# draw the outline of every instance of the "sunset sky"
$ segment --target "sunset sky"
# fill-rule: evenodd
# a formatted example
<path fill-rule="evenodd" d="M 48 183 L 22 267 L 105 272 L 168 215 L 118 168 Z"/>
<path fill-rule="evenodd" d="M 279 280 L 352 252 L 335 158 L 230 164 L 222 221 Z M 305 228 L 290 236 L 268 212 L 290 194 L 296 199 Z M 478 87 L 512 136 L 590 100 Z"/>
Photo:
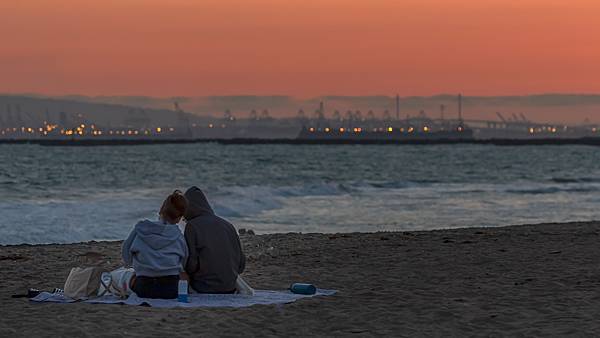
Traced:
<path fill-rule="evenodd" d="M 329 94 L 346 95 L 426 95 L 463 92 L 473 95 L 519 95 L 551 92 L 600 93 L 600 1 L 596 0 L 407 0 L 318 0 L 168 0 L 21 0 L 0 2 L 0 92 L 9 93 L 33 92 L 47 94 L 190 96 L 248 94 L 258 95 L 279 94 L 306 97 Z"/>

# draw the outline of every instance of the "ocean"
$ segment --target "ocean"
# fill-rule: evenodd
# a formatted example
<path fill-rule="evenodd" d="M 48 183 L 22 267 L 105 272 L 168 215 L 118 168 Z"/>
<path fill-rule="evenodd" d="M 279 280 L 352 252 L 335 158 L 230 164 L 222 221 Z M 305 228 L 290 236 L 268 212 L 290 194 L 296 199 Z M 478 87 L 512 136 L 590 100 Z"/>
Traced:
<path fill-rule="evenodd" d="M 243 145 L 187 144 L 181 145 L 106 146 L 92 147 L 46 147 L 34 145 L 0 145 L 0 244 L 70 243 L 92 240 L 122 240 L 139 219 L 155 218 L 164 197 L 175 189 L 184 190 L 194 184 L 204 190 L 217 213 L 240 228 L 252 229 L 257 233 L 293 232 L 369 232 L 391 230 L 426 230 L 446 228 L 596 220 L 600 219 L 600 148 L 578 146 L 421 145 Z"/>

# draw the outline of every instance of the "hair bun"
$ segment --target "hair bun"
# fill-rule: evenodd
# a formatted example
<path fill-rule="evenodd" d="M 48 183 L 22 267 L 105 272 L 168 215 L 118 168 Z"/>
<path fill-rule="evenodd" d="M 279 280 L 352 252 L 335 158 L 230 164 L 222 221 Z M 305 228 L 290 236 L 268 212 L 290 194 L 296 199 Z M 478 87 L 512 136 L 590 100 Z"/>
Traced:
<path fill-rule="evenodd" d="M 183 216 L 188 204 L 187 200 L 180 190 L 175 190 L 172 194 L 167 197 L 163 204 L 161 208 L 161 214 L 167 217 L 171 221 L 177 220 Z"/>

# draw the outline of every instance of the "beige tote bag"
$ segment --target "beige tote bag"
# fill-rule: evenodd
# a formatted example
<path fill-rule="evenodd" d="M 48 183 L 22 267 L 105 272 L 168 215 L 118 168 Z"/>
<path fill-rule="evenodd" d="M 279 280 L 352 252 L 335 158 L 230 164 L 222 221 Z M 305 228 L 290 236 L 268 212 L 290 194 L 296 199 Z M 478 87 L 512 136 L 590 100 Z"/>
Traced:
<path fill-rule="evenodd" d="M 71 269 L 64 286 L 64 294 L 68 297 L 77 300 L 83 300 L 99 296 L 98 291 L 102 282 L 101 276 L 104 270 L 98 267 L 90 267 L 84 268 L 76 267 Z"/>

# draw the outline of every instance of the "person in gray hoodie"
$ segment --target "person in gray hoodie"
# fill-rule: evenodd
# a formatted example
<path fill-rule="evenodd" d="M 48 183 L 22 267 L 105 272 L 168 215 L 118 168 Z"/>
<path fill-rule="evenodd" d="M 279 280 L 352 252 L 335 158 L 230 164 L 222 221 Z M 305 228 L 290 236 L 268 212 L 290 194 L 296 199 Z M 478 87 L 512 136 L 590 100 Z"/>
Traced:
<path fill-rule="evenodd" d="M 136 224 L 134 228 L 122 246 L 122 257 L 125 264 L 134 268 L 136 277 L 131 281 L 131 288 L 139 297 L 148 298 L 157 298 L 170 299 L 177 298 L 178 285 L 179 279 L 188 255 L 187 245 L 183 235 L 177 224 L 181 219 L 187 206 L 187 202 L 181 192 L 176 191 L 164 201 L 159 214 L 160 219 L 156 221 L 143 220 Z"/>
<path fill-rule="evenodd" d="M 185 238 L 188 246 L 189 254 L 185 268 L 192 288 L 198 293 L 234 293 L 236 289 L 236 282 L 238 275 L 244 271 L 246 261 L 239 238 L 233 225 L 215 214 L 202 191 L 195 186 L 188 189 L 185 194 L 188 205 L 184 217 L 186 221 Z"/>

